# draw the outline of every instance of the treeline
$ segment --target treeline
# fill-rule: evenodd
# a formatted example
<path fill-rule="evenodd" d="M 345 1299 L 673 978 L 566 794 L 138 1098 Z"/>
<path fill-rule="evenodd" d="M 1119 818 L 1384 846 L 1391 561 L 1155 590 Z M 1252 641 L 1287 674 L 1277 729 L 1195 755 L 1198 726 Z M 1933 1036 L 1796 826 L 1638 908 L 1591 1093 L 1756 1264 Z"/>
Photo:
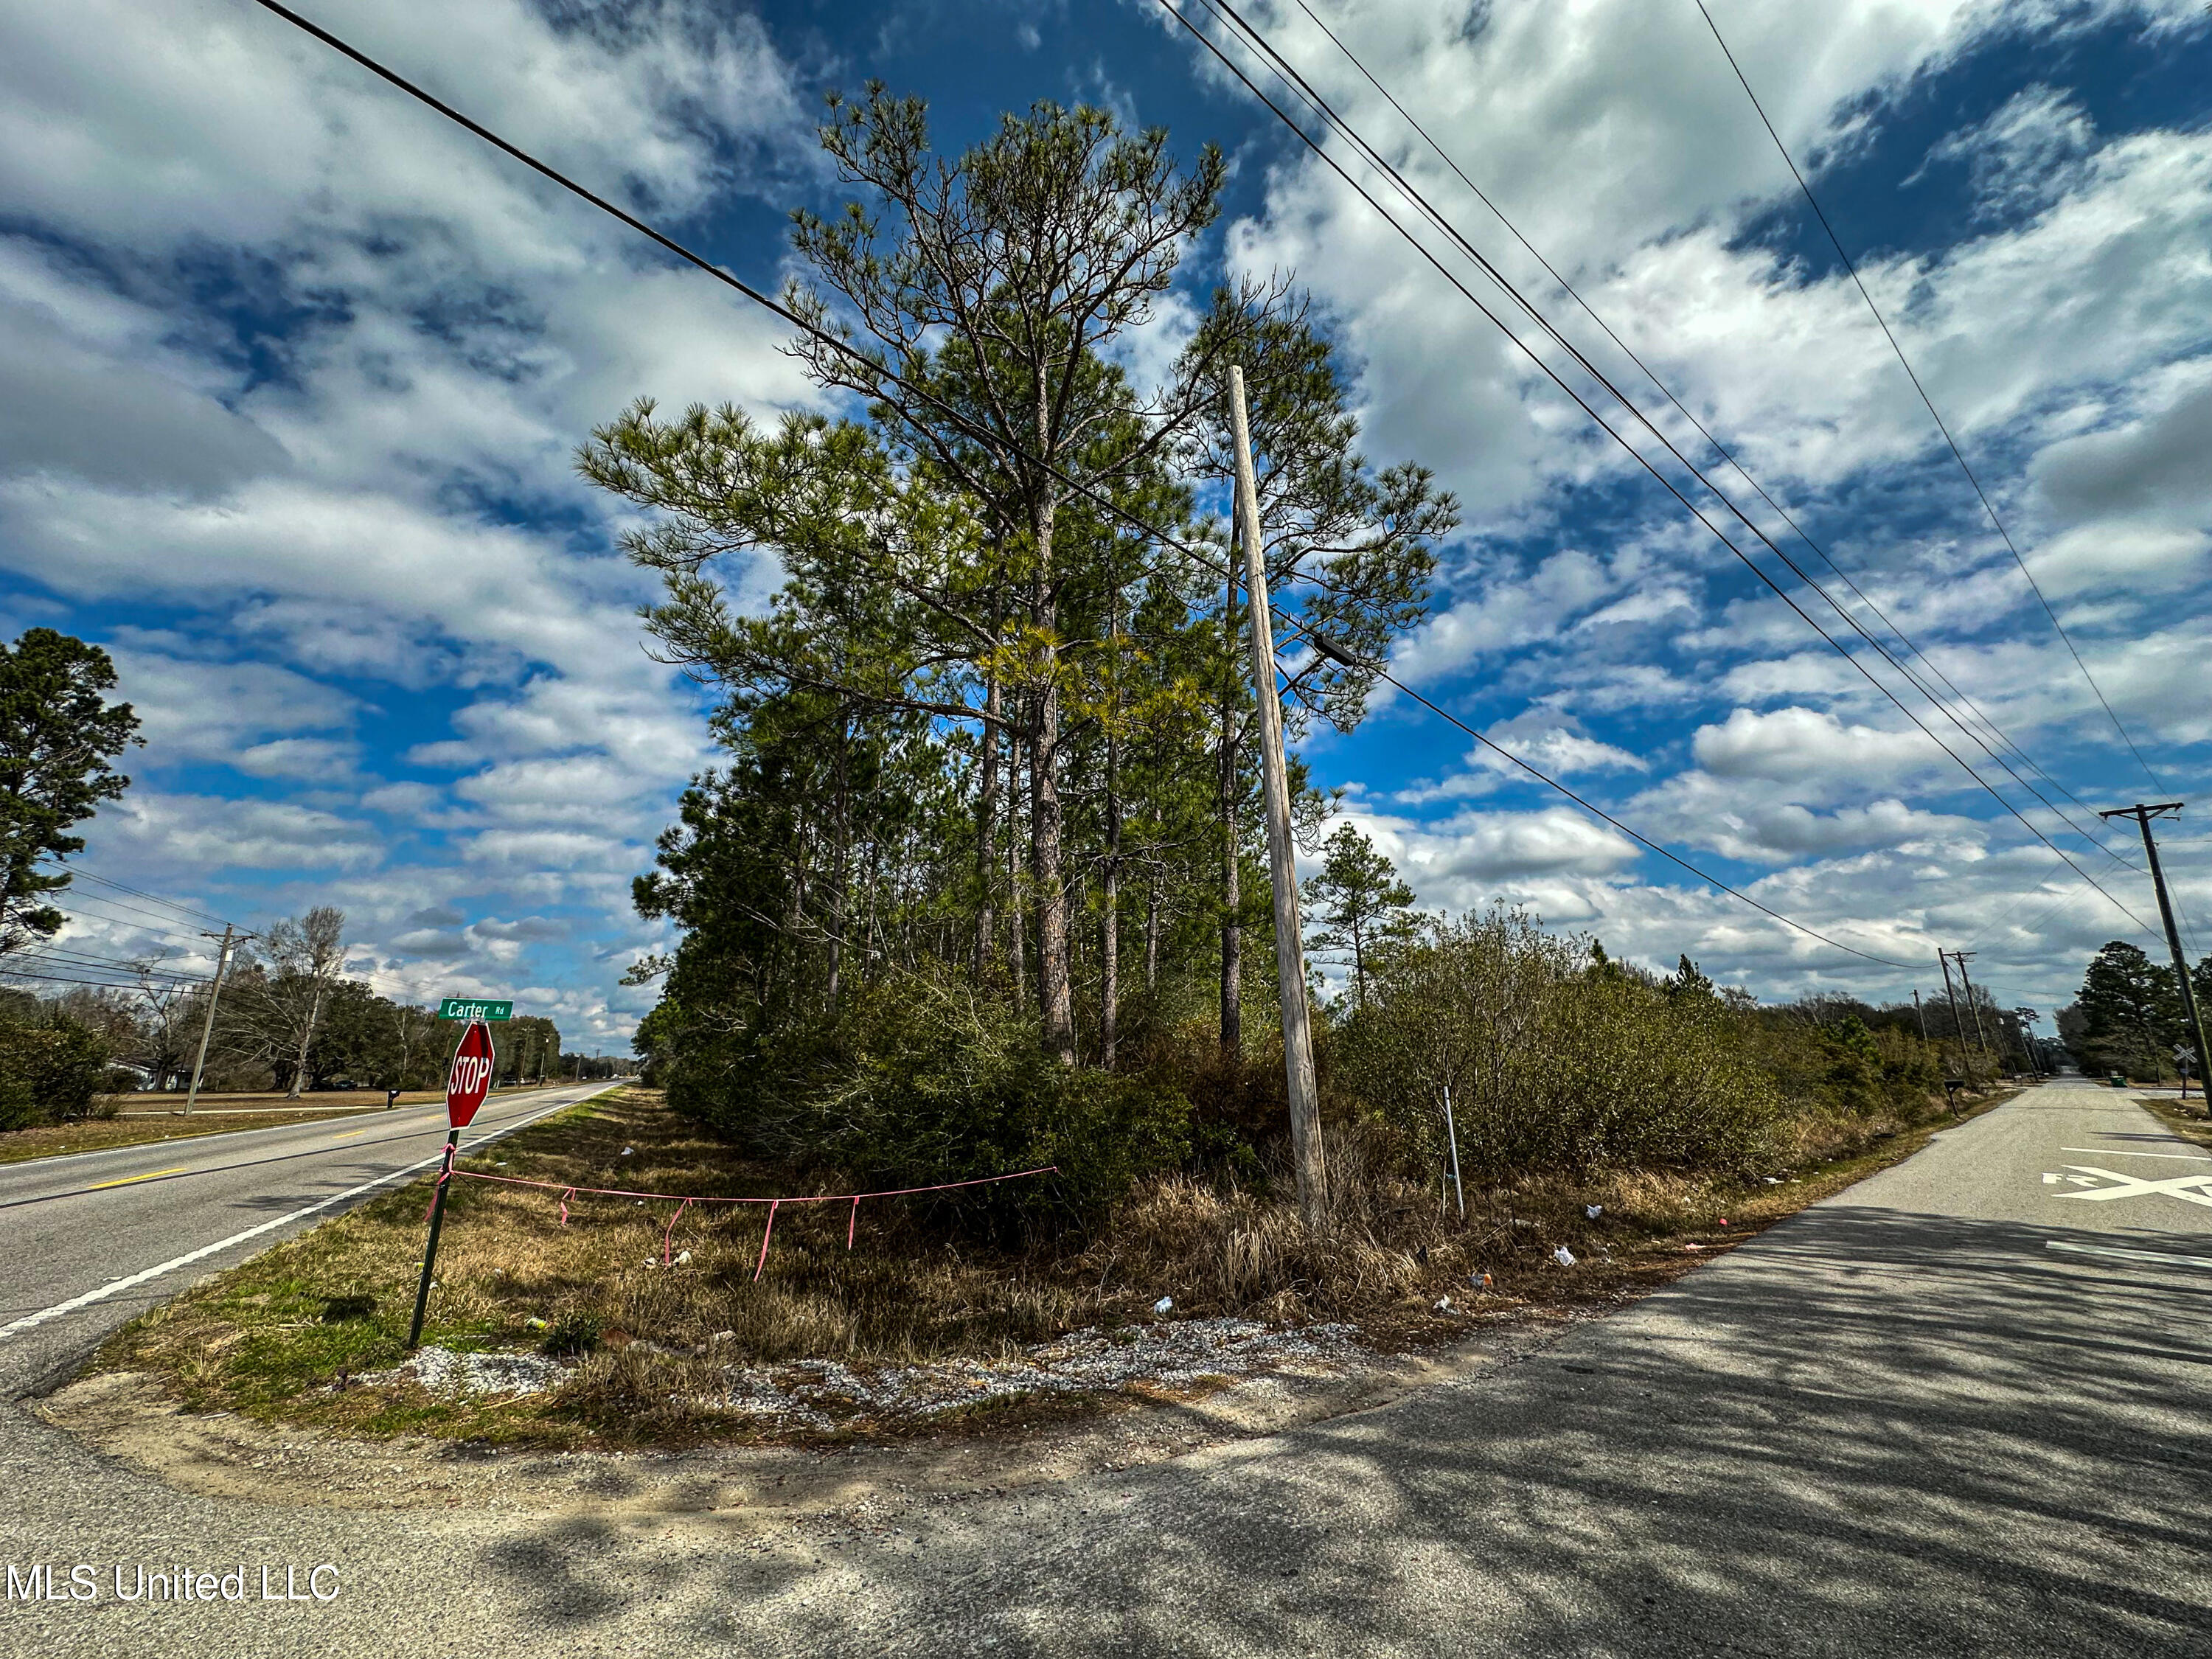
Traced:
<path fill-rule="evenodd" d="M 434 1009 L 394 1001 L 343 972 L 344 917 L 335 908 L 321 907 L 276 923 L 235 953 L 207 1026 L 211 981 L 186 981 L 150 970 L 133 988 L 74 988 L 64 994 L 41 999 L 20 989 L 0 989 L 0 1128 L 84 1115 L 100 1097 L 132 1091 L 182 1092 L 188 1087 L 204 1030 L 209 1038 L 202 1090 L 210 1092 L 305 1092 L 342 1088 L 441 1088 L 464 1023 L 439 1018 Z M 544 1018 L 522 1016 L 495 1031 L 499 1085 L 616 1074 L 615 1060 L 563 1054 L 558 1027 Z"/>
<path fill-rule="evenodd" d="M 840 176 L 865 196 L 839 219 L 799 218 L 791 307 L 844 346 L 803 334 L 787 348 L 824 391 L 857 398 L 858 417 L 759 427 L 730 406 L 665 419 L 641 400 L 583 447 L 579 471 L 649 515 L 627 550 L 664 584 L 646 623 L 662 654 L 714 690 L 723 763 L 695 781 L 635 900 L 679 931 L 676 951 L 634 970 L 663 989 L 636 1042 L 672 1103 L 767 1158 L 891 1182 L 951 1179 L 1053 1163 L 1055 1203 L 1080 1212 L 1157 1173 L 1199 1170 L 1263 1183 L 1286 1123 L 1249 647 L 1251 599 L 1231 577 L 1232 366 L 1248 393 L 1257 514 L 1279 648 L 1273 684 L 1291 732 L 1357 726 L 1390 645 L 1428 613 L 1436 545 L 1456 526 L 1457 506 L 1418 465 L 1368 461 L 1335 350 L 1287 279 L 1218 293 L 1172 363 L 1140 382 L 1130 337 L 1170 288 L 1179 257 L 1217 217 L 1224 163 L 1211 149 L 1179 171 L 1158 132 L 1126 135 L 1105 112 L 1041 104 L 957 158 L 932 154 L 921 106 L 872 90 L 858 106 L 836 102 L 821 138 Z M 1435 1152 L 1450 1086 L 1469 1164 L 1632 1162 L 1748 1168 L 1811 1131 L 1922 1110 L 1961 1069 L 1985 1082 L 2006 1063 L 1962 1031 L 1946 1056 L 1905 1011 L 1829 1003 L 1773 1011 L 1714 988 L 1686 962 L 1668 979 L 1609 962 L 1594 940 L 1553 938 L 1510 911 L 1455 922 L 1414 914 L 1411 890 L 1293 764 L 1294 816 L 1322 866 L 1304 893 L 1310 948 L 1340 994 L 1318 1017 L 1326 1115 L 1419 1164 Z M 765 568 L 781 580 L 765 602 L 748 587 Z"/>
<path fill-rule="evenodd" d="M 1042 105 L 940 169 L 917 105 L 875 92 L 822 130 L 834 166 L 872 198 L 845 219 L 799 219 L 794 309 L 855 340 L 850 355 L 802 336 L 789 346 L 824 390 L 860 394 L 865 419 L 792 418 L 765 430 L 731 408 L 663 419 L 644 401 L 594 434 L 578 462 L 586 477 L 653 515 L 628 550 L 665 582 L 647 624 L 663 654 L 720 690 L 724 765 L 697 781 L 637 902 L 684 932 L 643 1043 L 731 1078 L 805 1050 L 895 976 L 974 988 L 1036 1024 L 1044 1049 L 1064 1064 L 1115 1068 L 1128 1042 L 1204 994 L 1232 1052 L 1273 970 L 1244 936 L 1267 914 L 1246 612 L 1220 508 L 1232 472 L 1229 369 L 1242 366 L 1259 463 L 1255 495 L 1275 607 L 1329 640 L 1328 654 L 1279 625 L 1289 721 L 1355 726 L 1389 643 L 1427 613 L 1436 543 L 1456 525 L 1457 507 L 1420 466 L 1367 460 L 1334 351 L 1286 282 L 1224 290 L 1161 374 L 1139 381 L 1131 338 L 1170 289 L 1182 252 L 1217 216 L 1225 163 L 1210 149 L 1179 170 L 1158 132 L 1127 135 L 1103 112 Z M 733 597 L 763 563 L 785 578 L 765 607 Z M 1298 776 L 1299 816 L 1310 833 L 1328 805 Z"/>
<path fill-rule="evenodd" d="M 2134 944 L 2116 940 L 2106 944 L 2088 964 L 2077 1000 L 2058 1010 L 2055 1018 L 2062 1042 L 2086 1075 L 2118 1074 L 2145 1081 L 2165 1081 L 2179 1076 L 2179 1049 L 2191 1054 L 2190 1076 L 2202 1079 L 2202 1064 L 2193 1054 L 2197 1044 L 2185 1016 L 2175 973 L 2171 964 L 2154 960 Z M 2212 1009 L 2212 958 L 2204 958 L 2191 969 L 2191 988 L 2200 1012 Z"/>

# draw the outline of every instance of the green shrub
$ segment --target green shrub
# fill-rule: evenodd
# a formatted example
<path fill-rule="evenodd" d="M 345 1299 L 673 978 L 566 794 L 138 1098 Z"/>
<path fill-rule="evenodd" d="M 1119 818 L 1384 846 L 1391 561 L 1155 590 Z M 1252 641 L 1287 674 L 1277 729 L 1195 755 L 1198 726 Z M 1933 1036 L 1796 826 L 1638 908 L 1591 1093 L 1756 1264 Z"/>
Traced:
<path fill-rule="evenodd" d="M 906 975 L 852 996 L 836 1018 L 787 1024 L 771 1037 L 689 1031 L 670 1047 L 670 1104 L 708 1123 L 745 1149 L 780 1162 L 835 1169 L 873 1186 L 898 1187 L 972 1180 L 1035 1167 L 1057 1166 L 1057 1179 L 977 1189 L 957 1201 L 976 1213 L 1092 1212 L 1127 1191 L 1140 1176 L 1179 1166 L 1191 1152 L 1191 1106 L 1179 1091 L 1146 1077 L 1065 1067 L 1042 1052 L 1034 1022 L 951 980 Z"/>
<path fill-rule="evenodd" d="M 62 1013 L 33 1020 L 0 1016 L 0 1131 L 80 1118 L 92 1115 L 103 1083 L 109 1058 L 107 1046 L 98 1033 Z"/>
<path fill-rule="evenodd" d="M 1740 1168 L 1758 1159 L 1780 1103 L 1771 1078 L 1756 1064 L 1745 1010 L 1692 981 L 1668 986 L 1591 959 L 1584 942 L 1545 934 L 1522 913 L 1495 908 L 1486 915 L 1433 924 L 1424 936 L 1385 953 L 1370 972 L 1370 997 L 1335 1035 L 1333 1059 L 1344 1087 L 1371 1113 L 1398 1127 L 1426 1154 L 1441 1154 L 1444 1089 L 1449 1088 L 1462 1165 L 1486 1172 L 1617 1165 Z"/>

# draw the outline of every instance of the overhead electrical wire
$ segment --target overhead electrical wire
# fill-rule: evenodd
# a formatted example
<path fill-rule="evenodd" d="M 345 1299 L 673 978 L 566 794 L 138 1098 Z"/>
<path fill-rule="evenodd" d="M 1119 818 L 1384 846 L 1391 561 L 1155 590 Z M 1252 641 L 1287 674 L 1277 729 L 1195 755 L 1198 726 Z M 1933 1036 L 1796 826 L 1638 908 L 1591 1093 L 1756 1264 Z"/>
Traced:
<path fill-rule="evenodd" d="M 153 926 L 131 915 L 112 914 L 102 908 L 117 902 L 100 895 L 80 893 L 72 890 L 66 892 L 66 908 L 70 914 L 138 933 L 197 948 L 207 935 L 177 932 L 173 927 Z"/>
<path fill-rule="evenodd" d="M 80 971 L 107 971 L 179 983 L 199 983 L 208 976 L 204 974 L 184 973 L 161 967 L 158 963 L 143 963 L 80 952 L 50 945 L 27 948 L 0 958 L 0 966 L 19 962 L 69 967 Z"/>
<path fill-rule="evenodd" d="M 1722 441 L 1523 233 L 1353 51 L 1304 0 L 1297 0 L 1299 9 L 1561 289 L 1644 375 L 1680 415 L 1822 562 L 1978 720 L 2025 765 L 2087 813 L 2094 810 L 2045 768 L 1956 684 L 1749 471 L 1739 456 Z M 2074 832 L 2125 868 L 2144 873 L 2101 838 L 2102 823 L 2094 830 L 2075 821 L 2032 783 L 2020 781 Z M 1899 671 L 1936 707 L 1942 702 L 1899 663 Z"/>
<path fill-rule="evenodd" d="M 289 23 L 469 132 L 822 343 L 854 359 L 883 380 L 933 405 L 994 446 L 1006 447 L 1003 440 L 832 332 L 809 323 L 777 301 L 506 139 L 320 26 L 275 0 L 251 0 L 252 3 Z M 1724 894 L 1825 945 L 1881 965 L 1911 970 L 1912 966 L 1855 948 L 1784 915 L 1641 835 L 1521 759 L 1386 672 L 1377 669 L 1377 677 L 1491 748 L 1524 771 Z M 1181 538 L 1129 513 L 1097 490 L 1039 458 L 1024 457 L 1106 512 L 1210 568 L 1223 568 Z M 1284 625 L 1313 641 L 1321 639 L 1313 629 L 1295 617 L 1281 615 Z"/>
<path fill-rule="evenodd" d="M 1704 0 L 1694 0 L 1710 31 L 1798 186 L 1979 501 L 2056 631 L 2117 732 L 2155 788 L 2166 788 L 2104 695 L 2027 565 L 2016 544 L 1870 293 L 1856 266 L 1765 110 Z"/>
<path fill-rule="evenodd" d="M 70 873 L 75 878 L 91 881 L 99 885 L 149 902 L 191 918 L 205 921 L 217 927 L 232 925 L 226 919 L 113 880 L 97 872 L 78 867 L 72 867 Z"/>
<path fill-rule="evenodd" d="M 2039 841 L 2147 933 L 2151 927 L 2101 884 L 1935 733 L 1843 643 L 1829 633 L 1668 477 L 1398 220 L 1293 118 L 1258 87 L 1235 61 L 1170 0 L 1159 3 L 1453 287 L 1784 604 Z M 1407 200 L 1463 249 L 1472 261 L 1655 437 L 1723 507 L 1893 667 L 1894 657 L 1686 458 L 1656 424 L 1540 312 L 1322 100 L 1224 0 L 1197 1 L 1316 107 Z M 2017 780 L 2018 775 L 1939 701 L 1935 707 Z"/>

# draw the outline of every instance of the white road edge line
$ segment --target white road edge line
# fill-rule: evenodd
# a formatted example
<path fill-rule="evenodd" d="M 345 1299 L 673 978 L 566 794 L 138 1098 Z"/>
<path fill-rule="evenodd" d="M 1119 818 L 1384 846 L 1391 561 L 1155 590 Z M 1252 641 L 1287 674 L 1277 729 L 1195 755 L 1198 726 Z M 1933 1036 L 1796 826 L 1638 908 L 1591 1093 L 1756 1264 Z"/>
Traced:
<path fill-rule="evenodd" d="M 400 1169 L 152 1267 L 147 1268 L 0 1327 L 0 1340 L 31 1328 L 331 1206 L 437 1164 L 443 1157 L 442 1146 L 438 1152 Z M 607 1091 L 604 1089 L 575 1100 L 558 1103 L 537 1114 L 500 1128 L 474 1142 L 469 1151 L 489 1145 L 547 1115 Z"/>
<path fill-rule="evenodd" d="M 2111 1156 L 2161 1158 L 2179 1161 L 2196 1161 L 2212 1162 L 2212 1156 L 2202 1155 L 2166 1154 L 2149 1152 L 2126 1152 L 2109 1147 L 2099 1148 L 2061 1147 L 2059 1150 Z"/>
<path fill-rule="evenodd" d="M 2212 1270 L 2212 1258 L 2128 1249 L 2084 1244 L 2059 1241 L 2045 1241 L 2046 1250 L 2073 1254 L 2185 1266 Z"/>

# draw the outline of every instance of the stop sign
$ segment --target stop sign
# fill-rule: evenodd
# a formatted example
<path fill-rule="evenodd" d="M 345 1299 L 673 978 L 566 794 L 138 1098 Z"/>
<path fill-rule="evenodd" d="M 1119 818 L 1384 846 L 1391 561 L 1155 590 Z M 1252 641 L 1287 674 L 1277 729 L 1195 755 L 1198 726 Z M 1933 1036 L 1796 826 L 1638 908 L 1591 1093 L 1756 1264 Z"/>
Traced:
<path fill-rule="evenodd" d="M 465 1032 L 453 1060 L 447 1091 L 449 1121 L 455 1130 L 467 1126 L 486 1097 L 494 1070 L 495 1054 L 488 1027 L 482 1021 L 471 1021 Z"/>

